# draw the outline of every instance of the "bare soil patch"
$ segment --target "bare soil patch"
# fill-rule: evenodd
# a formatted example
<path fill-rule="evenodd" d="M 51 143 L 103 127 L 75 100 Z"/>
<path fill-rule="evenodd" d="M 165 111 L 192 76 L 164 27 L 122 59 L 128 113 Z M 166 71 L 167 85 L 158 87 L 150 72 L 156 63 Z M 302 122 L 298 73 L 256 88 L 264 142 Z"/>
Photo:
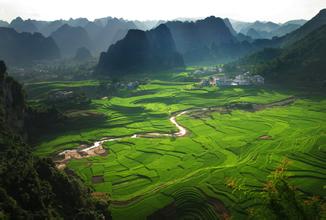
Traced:
<path fill-rule="evenodd" d="M 270 140 L 273 138 L 271 136 L 267 135 L 263 135 L 261 136 L 257 139 L 264 140 Z"/>
<path fill-rule="evenodd" d="M 58 169 L 63 170 L 66 166 L 67 162 L 72 159 L 80 159 L 95 156 L 107 156 L 108 154 L 107 150 L 104 148 L 103 148 L 101 144 L 98 144 L 98 145 L 91 147 L 87 148 L 87 146 L 85 145 L 80 145 L 78 148 L 70 150 L 66 150 L 60 153 L 53 158 L 54 161 Z"/>
<path fill-rule="evenodd" d="M 102 183 L 104 182 L 104 176 L 103 175 L 100 175 L 96 176 L 92 176 L 92 182 L 93 184 Z"/>
<path fill-rule="evenodd" d="M 110 195 L 108 193 L 104 192 L 93 192 L 91 193 L 92 197 L 93 197 L 97 199 L 105 201 L 109 201 L 110 199 Z"/>

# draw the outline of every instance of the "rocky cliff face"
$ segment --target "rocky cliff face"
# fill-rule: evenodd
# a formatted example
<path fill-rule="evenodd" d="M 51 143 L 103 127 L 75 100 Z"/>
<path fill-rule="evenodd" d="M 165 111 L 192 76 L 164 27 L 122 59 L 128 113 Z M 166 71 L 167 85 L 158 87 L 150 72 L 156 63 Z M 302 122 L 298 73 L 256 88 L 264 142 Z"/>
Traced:
<path fill-rule="evenodd" d="M 160 25 L 160 26 L 150 31 L 132 30 L 129 31 L 125 38 L 112 45 L 106 53 L 102 53 L 97 68 L 98 72 L 105 73 L 112 75 L 134 73 L 140 72 L 165 70 L 176 67 L 181 67 L 184 65 L 182 56 L 177 52 L 174 41 L 168 28 L 164 25 Z"/>
<path fill-rule="evenodd" d="M 11 137 L 18 136 L 25 136 L 24 128 L 25 106 L 25 100 L 23 92 L 20 84 L 10 77 L 7 76 L 6 71 L 6 67 L 3 61 L 0 61 L 0 129 L 0 138 L 11 136 Z"/>

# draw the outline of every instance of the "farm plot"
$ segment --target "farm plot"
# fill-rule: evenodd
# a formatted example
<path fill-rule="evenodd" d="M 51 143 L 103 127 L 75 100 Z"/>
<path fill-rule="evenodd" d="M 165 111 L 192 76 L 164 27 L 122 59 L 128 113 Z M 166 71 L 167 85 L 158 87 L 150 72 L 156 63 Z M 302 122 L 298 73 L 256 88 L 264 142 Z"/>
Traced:
<path fill-rule="evenodd" d="M 252 192 L 262 191 L 267 179 L 275 168 L 286 158 L 290 161 L 287 173 L 290 182 L 303 191 L 313 195 L 325 195 L 322 182 L 326 180 L 325 161 L 322 156 L 325 152 L 325 136 L 326 124 L 322 119 L 326 116 L 324 109 L 325 102 L 318 103 L 307 100 L 299 100 L 290 106 L 273 108 L 255 112 L 233 111 L 229 114 L 214 113 L 197 118 L 190 115 L 184 115 L 177 120 L 190 131 L 189 136 L 178 138 L 159 138 L 125 139 L 121 142 L 109 143 L 105 146 L 112 153 L 106 158 L 89 158 L 84 160 L 102 162 L 107 169 L 107 191 L 103 185 L 92 184 L 96 190 L 110 193 L 113 203 L 111 207 L 115 219 L 123 219 L 129 212 L 141 219 L 158 211 L 158 198 L 164 198 L 159 206 L 163 208 L 177 202 L 172 194 L 186 187 L 193 187 L 204 192 L 207 198 L 214 198 L 221 202 L 232 215 L 238 218 L 244 217 L 243 211 L 255 207 L 259 201 L 259 197 L 245 195 L 232 189 L 228 185 Z M 85 171 L 73 160 L 69 166 L 82 176 Z M 212 208 L 210 204 L 209 212 L 203 215 L 219 214 L 211 211 Z M 190 200 L 186 195 L 183 202 Z M 268 136 L 268 139 L 262 139 L 261 136 Z M 136 212 L 141 206 L 142 212 Z M 91 179 L 84 179 L 91 184 Z M 116 163 L 109 167 L 109 163 Z M 148 205 L 153 203 L 157 206 Z"/>
<path fill-rule="evenodd" d="M 86 116 L 85 127 L 78 129 L 74 123 L 55 133 L 42 138 L 34 153 L 41 155 L 50 155 L 65 149 L 74 148 L 83 143 L 89 144 L 104 137 L 128 137 L 117 141 L 107 142 L 104 146 L 109 154 L 101 157 L 92 157 L 70 161 L 68 167 L 74 171 L 88 184 L 93 187 L 95 191 L 108 193 L 111 201 L 111 209 L 114 219 L 126 219 L 129 215 L 136 219 L 144 219 L 148 216 L 155 216 L 166 209 L 172 212 L 175 207 L 180 207 L 179 216 L 194 216 L 212 219 L 227 215 L 239 219 L 244 218 L 252 209 L 257 210 L 262 209 L 260 195 L 272 173 L 284 160 L 288 161 L 286 173 L 290 182 L 305 196 L 325 196 L 326 163 L 326 101 L 322 98 L 318 99 L 300 98 L 294 103 L 287 106 L 274 107 L 252 112 L 236 110 L 227 113 L 221 112 L 213 112 L 202 114 L 186 114 L 177 118 L 178 123 L 187 129 L 188 133 L 185 137 L 129 138 L 134 134 L 153 132 L 172 133 L 178 130 L 169 120 L 171 113 L 191 108 L 200 108 L 244 102 L 261 103 L 268 103 L 283 99 L 293 94 L 266 89 L 248 88 L 194 88 L 193 83 L 187 82 L 179 83 L 157 80 L 149 84 L 140 86 L 133 95 L 114 97 L 108 100 L 93 99 L 90 110 L 104 116 L 100 123 L 92 123 L 93 119 Z M 192 199 L 200 201 L 208 201 L 208 206 L 200 207 L 197 213 L 191 212 L 193 206 Z"/>

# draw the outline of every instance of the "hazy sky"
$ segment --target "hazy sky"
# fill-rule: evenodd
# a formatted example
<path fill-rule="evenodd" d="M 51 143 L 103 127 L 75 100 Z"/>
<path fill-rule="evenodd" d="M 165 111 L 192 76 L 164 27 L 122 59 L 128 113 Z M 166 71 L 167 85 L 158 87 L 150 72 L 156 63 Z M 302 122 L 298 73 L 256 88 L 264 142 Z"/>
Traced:
<path fill-rule="evenodd" d="M 44 20 L 64 19 L 82 17 L 86 17 L 91 20 L 97 18 L 108 16 L 118 17 L 122 17 L 126 19 L 137 19 L 141 20 L 152 19 L 173 19 L 183 17 L 205 17 L 211 15 L 222 17 L 227 17 L 239 20 L 250 21 L 261 20 L 279 22 L 300 18 L 309 19 L 315 15 L 319 10 L 326 7 L 326 0 L 0 0 L 0 19 L 9 21 L 18 16 L 20 16 L 25 19 L 30 18 Z"/>

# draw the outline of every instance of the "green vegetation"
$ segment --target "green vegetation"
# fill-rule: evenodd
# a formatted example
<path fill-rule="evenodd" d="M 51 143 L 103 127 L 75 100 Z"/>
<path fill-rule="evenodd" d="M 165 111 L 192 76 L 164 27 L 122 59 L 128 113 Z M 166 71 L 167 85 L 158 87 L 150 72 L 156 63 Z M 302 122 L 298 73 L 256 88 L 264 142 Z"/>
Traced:
<path fill-rule="evenodd" d="M 80 219 L 110 219 L 107 201 L 95 199 L 91 194 L 91 190 L 85 186 L 80 178 L 74 176 L 70 176 L 56 169 L 54 164 L 50 158 L 39 158 L 31 154 L 31 147 L 26 144 L 28 138 L 26 128 L 27 124 L 25 120 L 28 114 L 26 110 L 26 106 L 24 94 L 21 85 L 12 78 L 7 76 L 6 67 L 3 61 L 0 61 L 0 219 L 71 219 L 75 218 Z M 33 117 L 36 122 L 44 118 L 38 118 L 36 112 Z"/>
<path fill-rule="evenodd" d="M 28 98 L 27 102 L 21 85 L 7 75 L 4 63 L 0 60 L 0 219 L 111 219 L 111 213 L 114 219 L 231 219 L 326 219 L 326 184 L 326 100 L 323 91 L 326 87 L 326 29 L 326 9 L 295 31 L 279 38 L 251 40 L 245 36 L 237 35 L 227 19 L 223 20 L 212 16 L 205 19 L 192 22 L 171 21 L 148 31 L 130 29 L 125 38 L 110 46 L 107 52 L 101 53 L 99 60 L 91 57 L 90 51 L 98 51 L 100 44 L 107 45 L 121 38 L 134 23 L 130 21 L 106 18 L 91 22 L 84 18 L 56 21 L 64 25 L 60 27 L 47 27 L 56 43 L 50 38 L 45 39 L 38 33 L 19 33 L 7 28 L 0 29 L 7 36 L 2 47 L 7 61 L 22 67 L 12 67 L 12 75 L 24 82 Z M 247 73 L 263 75 L 268 85 L 258 87 L 218 87 L 205 85 L 227 85 L 228 78 L 246 72 L 242 78 L 247 78 Z M 18 18 L 11 23 L 32 32 L 37 30 L 35 21 Z M 184 62 L 190 64 L 215 64 L 218 68 L 184 67 Z M 257 52 L 234 63 L 222 64 L 255 51 Z M 66 60 L 48 61 L 57 57 L 59 53 L 56 42 Z M 277 24 L 254 22 L 259 26 L 274 26 Z M 89 48 L 79 50 L 75 59 L 69 58 L 82 46 Z M 251 28 L 247 35 L 260 35 Z M 278 87 L 274 84 L 287 85 L 287 89 Z M 38 46 L 50 49 L 43 53 Z M 239 75 L 237 84 L 244 85 L 242 81 Z M 100 28 L 99 23 L 106 23 L 105 28 Z M 292 86 L 305 91 L 291 90 Z M 263 82 L 262 77 L 257 77 L 257 82 Z M 22 41 L 29 42 L 23 48 Z M 90 44 L 97 40 L 97 46 Z"/>
<path fill-rule="evenodd" d="M 291 206 L 297 202 L 304 213 L 310 213 L 310 217 L 318 219 L 325 194 L 323 183 L 326 179 L 325 160 L 326 103 L 323 96 L 308 97 L 304 94 L 270 88 L 237 87 L 223 88 L 209 87 L 197 88 L 194 82 L 185 81 L 190 74 L 186 72 L 168 75 L 165 80 L 158 75 L 148 83 L 130 91 L 119 91 L 112 98 L 109 92 L 103 95 L 110 98 L 93 98 L 87 109 L 66 109 L 63 113 L 67 118 L 62 125 L 58 124 L 50 134 L 41 136 L 34 152 L 38 155 L 44 156 L 53 154 L 69 148 L 74 148 L 83 143 L 91 143 L 104 137 L 128 137 L 104 144 L 109 153 L 107 156 L 99 156 L 70 161 L 67 166 L 74 171 L 90 186 L 98 192 L 108 193 L 111 201 L 110 209 L 114 219 L 125 219 L 131 216 L 135 219 L 144 219 L 161 209 L 178 207 L 176 214 L 179 218 L 194 216 L 204 219 L 222 218 L 231 216 L 235 219 L 241 219 L 247 216 L 257 220 L 263 217 L 277 218 L 290 215 Z M 268 108 L 253 112 L 235 109 L 228 113 L 216 111 L 201 113 L 185 114 L 177 118 L 178 122 L 190 132 L 185 137 L 129 138 L 132 134 L 151 132 L 173 133 L 177 130 L 168 120 L 172 113 L 187 109 L 227 105 L 231 103 L 247 102 L 256 103 L 269 103 L 286 98 L 295 94 L 298 98 L 292 105 Z M 272 175 L 285 158 L 289 158 L 284 181 L 271 181 L 279 191 L 286 191 L 287 200 L 282 200 L 281 194 L 269 194 L 266 185 L 270 184 Z M 43 92 L 62 86 L 61 82 L 43 84 Z M 28 92 L 41 87 L 37 84 L 29 84 Z M 89 82 L 80 81 L 75 83 L 84 86 L 88 86 Z M 37 95 L 32 103 L 43 103 Z M 283 207 L 281 213 L 277 213 L 275 207 Z M 182 82 L 174 80 L 181 76 L 185 77 Z M 200 207 L 197 201 L 208 201 Z M 94 181 L 94 177 L 101 177 L 99 181 Z M 292 194 L 289 189 L 295 189 Z"/>
<path fill-rule="evenodd" d="M 325 81 L 326 77 L 325 71 L 326 67 L 325 63 L 326 39 L 326 25 L 324 25 L 309 34 L 302 39 L 282 49 L 265 49 L 247 57 L 241 59 L 234 63 L 226 65 L 226 69 L 230 72 L 249 71 L 255 74 L 261 74 L 265 76 L 267 80 L 290 85 L 312 87 L 324 89 L 326 85 Z"/>
<path fill-rule="evenodd" d="M 168 120 L 169 116 L 174 112 L 190 108 L 196 108 L 223 105 L 232 102 L 248 102 L 267 103 L 285 98 L 288 95 L 279 93 L 266 89 L 261 90 L 253 88 L 235 88 L 221 89 L 209 87 L 200 89 L 196 88 L 192 82 L 174 82 L 158 80 L 154 80 L 150 84 L 142 85 L 136 90 L 130 91 L 128 97 L 123 90 L 120 95 L 107 99 L 93 99 L 87 109 L 72 109 L 68 110 L 64 113 L 68 118 L 64 124 L 59 124 L 55 126 L 57 132 L 53 132 L 49 135 L 42 137 L 35 152 L 40 155 L 48 155 L 53 152 L 57 152 L 63 149 L 75 147 L 82 143 L 89 143 L 106 136 L 115 137 L 130 135 L 136 133 L 153 132 L 151 131 L 159 132 L 174 131 L 175 127 Z M 47 84 L 49 89 L 52 89 L 54 85 L 58 85 L 57 82 L 52 84 Z M 32 85 L 27 88 L 33 90 Z"/>

